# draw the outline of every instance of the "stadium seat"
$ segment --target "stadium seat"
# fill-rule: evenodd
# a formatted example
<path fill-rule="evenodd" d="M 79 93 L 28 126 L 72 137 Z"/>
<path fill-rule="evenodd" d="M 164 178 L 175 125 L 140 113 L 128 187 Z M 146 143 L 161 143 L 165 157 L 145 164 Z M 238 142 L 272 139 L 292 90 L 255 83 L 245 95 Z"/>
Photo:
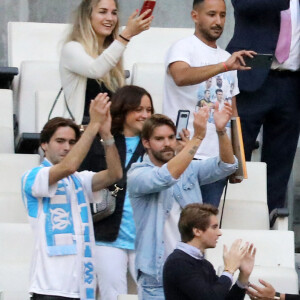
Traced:
<path fill-rule="evenodd" d="M 53 92 L 53 99 L 51 100 L 47 98 L 50 107 L 48 111 L 49 114 L 50 109 L 61 86 L 59 71 L 59 66 L 58 62 L 40 61 L 25 61 L 21 63 L 19 87 L 18 92 L 19 130 L 19 134 L 25 133 L 39 132 L 36 127 L 36 110 L 35 112 L 36 104 L 36 100 L 35 96 L 38 91 L 49 91 Z M 40 98 L 39 101 L 43 101 Z M 47 114 L 47 111 L 43 113 Z"/>
<path fill-rule="evenodd" d="M 172 44 L 178 40 L 182 38 L 193 34 L 195 30 L 194 28 L 167 28 L 151 27 L 150 29 L 134 37 L 128 44 L 123 56 L 124 68 L 125 69 L 130 71 L 130 74 L 132 74 L 133 66 L 136 63 L 164 63 L 165 56 L 167 51 Z M 130 77 L 127 81 L 128 83 L 132 83 L 132 78 Z"/>
<path fill-rule="evenodd" d="M 53 104 L 57 96 L 58 92 L 57 90 L 55 91 L 46 91 L 40 90 L 42 91 L 37 91 L 35 94 L 35 114 L 36 112 L 35 121 L 35 128 L 36 132 L 40 132 L 45 124 L 48 120 L 49 114 L 53 106 Z M 64 101 L 64 96 L 63 92 L 62 92 L 51 114 L 50 118 L 55 118 L 53 117 L 61 116 L 60 117 L 64 115 L 65 106 Z"/>
<path fill-rule="evenodd" d="M 21 189 L 21 178 L 24 172 L 34 167 L 39 165 L 40 161 L 40 155 L 18 154 L 6 154 L 0 153 L 0 166 L 1 164 L 0 173 L 0 223 L 4 222 L 11 223 L 26 223 L 28 222 L 25 208 L 22 202 Z"/>
<path fill-rule="evenodd" d="M 222 220 L 221 227 L 225 229 L 259 229 L 266 230 L 270 229 L 269 220 L 269 215 L 267 201 L 266 164 L 259 162 L 247 162 L 247 167 L 248 179 L 244 179 L 241 183 L 235 184 L 228 184 Z M 219 206 L 221 214 L 223 204 L 224 192 Z"/>
<path fill-rule="evenodd" d="M 133 65 L 132 76 L 132 84 L 135 85 L 140 86 L 144 88 L 149 92 L 152 97 L 155 113 L 162 113 L 163 89 L 165 72 L 164 71 L 164 63 L 136 63 Z"/>
<path fill-rule="evenodd" d="M 14 153 L 14 141 L 13 118 L 13 106 L 12 91 L 7 89 L 0 89 L 0 142 L 1 140 L 0 147 L 0 153 Z"/>
<path fill-rule="evenodd" d="M 16 67 L 20 68 L 22 62 L 35 60 L 42 61 L 52 61 L 58 62 L 59 60 L 61 48 L 67 34 L 71 27 L 71 24 L 46 23 L 27 22 L 8 22 L 8 62 L 10 67 Z M 18 84 L 21 73 L 20 75 L 14 78 L 13 85 L 13 90 L 17 95 L 18 88 Z"/>
<path fill-rule="evenodd" d="M 28 290 L 29 286 L 29 274 L 30 264 L 33 248 L 33 234 L 29 224 L 11 223 L 0 223 L 0 287 L 3 293 L 1 300 L 28 300 L 29 298 Z"/>
<path fill-rule="evenodd" d="M 290 231 L 262 230 L 238 230 L 222 229 L 222 235 L 219 239 L 216 248 L 208 249 L 205 254 L 207 259 L 212 263 L 219 276 L 224 269 L 223 256 L 223 247 L 224 243 L 229 248 L 235 239 L 240 238 L 245 242 L 253 242 L 257 250 L 257 251 L 253 273 L 251 274 L 250 281 L 255 284 L 259 284 L 258 279 L 261 278 L 271 283 L 277 291 L 294 294 L 298 292 L 298 277 L 295 268 L 294 239 L 294 232 Z M 235 273 L 236 277 L 238 276 L 238 272 Z"/>

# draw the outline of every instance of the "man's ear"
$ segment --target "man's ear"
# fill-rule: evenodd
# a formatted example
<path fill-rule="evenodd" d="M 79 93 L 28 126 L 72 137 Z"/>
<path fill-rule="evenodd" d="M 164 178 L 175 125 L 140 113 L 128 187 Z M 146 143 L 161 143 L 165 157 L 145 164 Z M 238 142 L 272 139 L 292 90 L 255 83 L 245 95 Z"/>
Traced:
<path fill-rule="evenodd" d="M 47 143 L 41 143 L 41 147 L 44 152 L 47 150 Z"/>
<path fill-rule="evenodd" d="M 194 237 L 200 237 L 202 235 L 203 231 L 201 229 L 197 228 L 194 227 L 193 230 Z"/>
<path fill-rule="evenodd" d="M 196 10 L 192 10 L 191 12 L 191 16 L 192 20 L 196 23 L 198 20 L 198 12 Z"/>
<path fill-rule="evenodd" d="M 150 144 L 149 140 L 143 139 L 142 138 L 142 143 L 144 147 L 146 150 L 149 149 L 150 149 Z"/>

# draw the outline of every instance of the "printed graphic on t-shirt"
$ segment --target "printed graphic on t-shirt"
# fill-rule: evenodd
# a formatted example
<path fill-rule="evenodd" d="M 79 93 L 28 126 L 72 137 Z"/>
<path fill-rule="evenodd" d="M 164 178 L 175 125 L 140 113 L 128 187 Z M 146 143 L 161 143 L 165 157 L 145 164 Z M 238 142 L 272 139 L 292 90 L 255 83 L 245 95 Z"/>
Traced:
<path fill-rule="evenodd" d="M 205 106 L 205 105 L 209 106 L 210 110 L 210 114 L 208 122 L 214 124 L 214 120 L 213 115 L 216 101 L 220 102 L 219 103 L 219 109 L 222 110 L 225 102 L 231 103 L 233 95 L 234 87 L 234 76 L 228 72 L 226 73 L 220 74 L 208 79 L 200 84 L 197 93 L 197 98 L 198 100 L 196 106 L 196 111 L 201 107 Z M 225 127 L 230 127 L 230 123 L 229 121 Z"/>

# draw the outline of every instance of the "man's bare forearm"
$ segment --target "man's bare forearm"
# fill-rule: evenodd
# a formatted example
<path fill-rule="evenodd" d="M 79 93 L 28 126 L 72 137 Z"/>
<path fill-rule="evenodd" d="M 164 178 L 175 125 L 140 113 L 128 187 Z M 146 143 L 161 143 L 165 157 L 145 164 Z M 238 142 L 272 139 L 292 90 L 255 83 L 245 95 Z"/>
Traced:
<path fill-rule="evenodd" d="M 105 145 L 105 141 L 103 147 L 104 145 L 105 150 L 106 158 L 107 169 L 99 172 L 94 175 L 92 183 L 92 189 L 93 191 L 97 191 L 110 185 L 116 182 L 122 178 L 123 174 L 122 168 L 118 151 L 114 142 L 108 145 Z M 113 141 L 113 137 L 112 136 L 109 140 L 109 141 Z"/>
<path fill-rule="evenodd" d="M 234 156 L 231 141 L 228 136 L 225 128 L 222 130 L 217 130 L 217 133 L 219 141 L 219 147 L 220 159 L 225 163 L 233 164 L 235 160 L 234 161 Z"/>
<path fill-rule="evenodd" d="M 169 71 L 175 82 L 179 86 L 186 86 L 191 85 L 198 84 L 205 81 L 214 76 L 220 73 L 225 72 L 225 68 L 223 64 L 224 63 L 220 63 L 207 66 L 199 67 L 190 67 L 187 63 L 183 62 L 173 62 L 169 67 Z"/>
<path fill-rule="evenodd" d="M 169 171 L 173 178 L 178 179 L 188 166 L 193 159 L 203 139 L 204 138 L 198 137 L 193 137 L 178 154 L 169 161 L 167 165 Z"/>

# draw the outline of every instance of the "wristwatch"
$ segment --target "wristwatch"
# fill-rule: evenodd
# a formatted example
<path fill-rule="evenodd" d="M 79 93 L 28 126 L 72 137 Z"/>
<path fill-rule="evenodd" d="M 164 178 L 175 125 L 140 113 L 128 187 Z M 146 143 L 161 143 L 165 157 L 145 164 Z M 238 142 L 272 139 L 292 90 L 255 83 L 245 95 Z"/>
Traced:
<path fill-rule="evenodd" d="M 278 300 L 280 300 L 280 293 L 279 292 L 275 292 L 275 295 L 273 299 Z"/>

